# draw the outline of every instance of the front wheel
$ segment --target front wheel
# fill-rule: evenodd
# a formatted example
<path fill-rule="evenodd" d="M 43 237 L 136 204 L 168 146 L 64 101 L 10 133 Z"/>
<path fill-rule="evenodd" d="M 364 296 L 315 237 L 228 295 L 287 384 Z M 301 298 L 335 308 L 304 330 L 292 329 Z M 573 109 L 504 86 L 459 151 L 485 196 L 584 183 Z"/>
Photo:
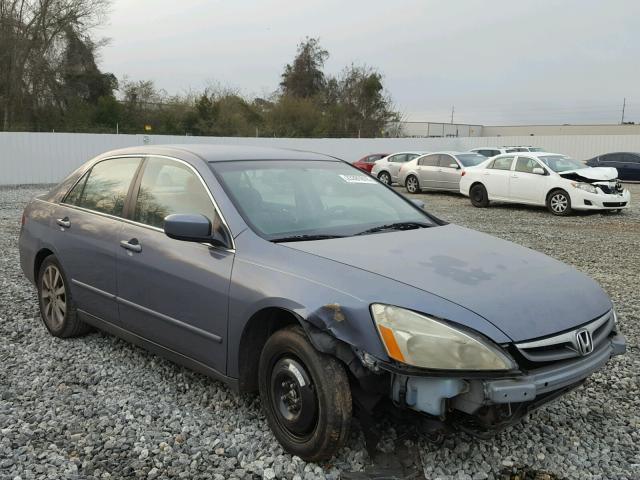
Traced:
<path fill-rule="evenodd" d="M 562 216 L 569 215 L 571 212 L 571 201 L 569 196 L 567 192 L 563 190 L 554 190 L 548 195 L 547 202 L 547 207 L 550 212 L 555 215 Z"/>
<path fill-rule="evenodd" d="M 307 461 L 316 461 L 332 457 L 344 443 L 348 437 L 352 412 L 352 403 L 350 387 L 345 369 L 334 357 L 317 352 L 307 339 L 302 329 L 298 326 L 277 331 L 267 341 L 261 354 L 259 368 L 259 391 L 264 410 L 270 427 L 277 439 L 288 452 Z"/>
<path fill-rule="evenodd" d="M 412 194 L 418 193 L 420 190 L 418 179 L 414 175 L 410 175 L 406 180 L 405 185 L 408 192 Z"/>
<path fill-rule="evenodd" d="M 391 178 L 388 172 L 382 172 L 378 175 L 378 179 L 383 183 L 386 185 L 391 185 Z"/>

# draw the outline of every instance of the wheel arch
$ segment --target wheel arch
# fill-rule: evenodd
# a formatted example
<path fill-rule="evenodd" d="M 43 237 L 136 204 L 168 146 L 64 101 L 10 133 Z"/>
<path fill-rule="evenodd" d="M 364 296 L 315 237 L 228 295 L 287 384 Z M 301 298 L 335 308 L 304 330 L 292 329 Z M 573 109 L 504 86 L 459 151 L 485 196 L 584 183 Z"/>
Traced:
<path fill-rule="evenodd" d="M 469 191 L 471 191 L 471 189 L 477 185 L 480 185 L 484 187 L 486 191 L 486 186 L 481 182 L 483 181 L 478 180 L 474 180 L 469 187 Z M 487 192 L 488 194 L 488 191 Z"/>
<path fill-rule="evenodd" d="M 34 277 L 33 277 L 36 282 L 38 281 L 38 275 L 42 264 L 46 258 L 50 256 L 56 254 L 52 250 L 46 247 L 42 247 L 37 253 L 34 258 L 33 267 L 33 273 Z"/>
<path fill-rule="evenodd" d="M 565 189 L 561 187 L 555 186 L 551 188 L 550 188 L 546 195 L 545 196 L 545 202 L 548 202 L 550 197 L 552 194 L 553 193 L 557 191 L 561 191 L 565 193 L 571 198 L 569 192 Z"/>
<path fill-rule="evenodd" d="M 354 362 L 356 356 L 351 347 L 347 343 L 320 329 L 292 310 L 282 306 L 265 306 L 252 315 L 246 323 L 243 329 L 238 348 L 238 391 L 245 393 L 257 391 L 258 387 L 258 367 L 262 350 L 269 337 L 277 331 L 295 325 L 300 326 L 313 347 L 320 352 L 334 356 L 344 364 L 346 369 L 357 377 L 361 376 L 366 373 L 363 366 L 358 362 Z"/>

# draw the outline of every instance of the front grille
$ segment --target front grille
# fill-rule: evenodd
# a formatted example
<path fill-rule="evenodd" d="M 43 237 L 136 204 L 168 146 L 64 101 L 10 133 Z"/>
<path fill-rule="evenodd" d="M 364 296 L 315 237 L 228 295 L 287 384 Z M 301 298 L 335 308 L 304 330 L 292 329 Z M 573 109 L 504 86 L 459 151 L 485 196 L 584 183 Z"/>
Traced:
<path fill-rule="evenodd" d="M 624 207 L 626 204 L 626 202 L 603 202 L 603 206 L 608 207 Z"/>
<path fill-rule="evenodd" d="M 601 189 L 602 192 L 606 194 L 619 194 L 623 192 L 623 187 L 620 181 L 616 180 L 617 181 L 601 182 L 594 182 L 594 185 Z"/>
<path fill-rule="evenodd" d="M 524 358 L 529 366 L 533 366 L 536 364 L 559 361 L 582 356 L 578 343 L 578 332 L 586 330 L 590 333 L 593 345 L 593 351 L 597 350 L 607 339 L 614 330 L 615 326 L 615 315 L 612 310 L 606 314 L 587 324 L 576 329 L 546 338 L 516 344 L 515 347 L 520 356 Z"/>

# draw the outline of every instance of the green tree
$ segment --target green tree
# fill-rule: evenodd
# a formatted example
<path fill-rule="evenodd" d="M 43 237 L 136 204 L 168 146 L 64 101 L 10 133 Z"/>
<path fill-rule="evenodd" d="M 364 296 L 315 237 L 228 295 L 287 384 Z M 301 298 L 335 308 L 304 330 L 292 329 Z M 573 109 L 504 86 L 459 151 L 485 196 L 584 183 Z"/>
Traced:
<path fill-rule="evenodd" d="M 322 69 L 326 60 L 329 56 L 328 52 L 321 47 L 317 38 L 307 38 L 299 44 L 296 56 L 292 64 L 286 64 L 280 85 L 285 96 L 291 96 L 301 98 L 310 98 L 320 93 L 324 87 L 325 83 L 325 78 Z"/>

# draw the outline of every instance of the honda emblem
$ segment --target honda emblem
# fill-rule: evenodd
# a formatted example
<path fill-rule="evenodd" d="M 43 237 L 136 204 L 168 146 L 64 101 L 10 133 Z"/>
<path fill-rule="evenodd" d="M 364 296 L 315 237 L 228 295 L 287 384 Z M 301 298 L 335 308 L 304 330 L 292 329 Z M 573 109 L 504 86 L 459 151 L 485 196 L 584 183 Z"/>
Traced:
<path fill-rule="evenodd" d="M 576 332 L 576 346 L 579 353 L 584 356 L 590 354 L 594 348 L 592 336 L 590 331 L 586 329 L 581 329 Z"/>

